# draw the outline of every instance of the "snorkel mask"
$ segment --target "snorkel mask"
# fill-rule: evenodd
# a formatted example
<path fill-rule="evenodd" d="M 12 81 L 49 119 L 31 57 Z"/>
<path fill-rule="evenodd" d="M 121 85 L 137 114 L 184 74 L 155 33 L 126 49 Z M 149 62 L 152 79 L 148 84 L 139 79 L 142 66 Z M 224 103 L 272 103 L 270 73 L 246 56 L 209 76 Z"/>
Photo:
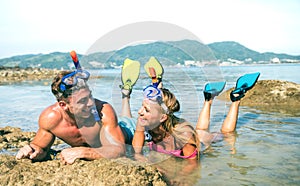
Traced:
<path fill-rule="evenodd" d="M 62 93 L 63 93 L 67 90 L 77 85 L 80 80 L 84 80 L 85 83 L 89 78 L 90 77 L 90 73 L 88 71 L 82 70 L 76 70 L 71 73 L 66 75 L 63 77 L 59 87 Z"/>
<path fill-rule="evenodd" d="M 152 102 L 157 103 L 160 105 L 167 115 L 169 112 L 168 108 L 165 104 L 163 100 L 163 98 L 162 91 L 155 86 L 154 85 L 150 85 L 148 86 L 143 89 L 144 99 L 147 99 Z"/>

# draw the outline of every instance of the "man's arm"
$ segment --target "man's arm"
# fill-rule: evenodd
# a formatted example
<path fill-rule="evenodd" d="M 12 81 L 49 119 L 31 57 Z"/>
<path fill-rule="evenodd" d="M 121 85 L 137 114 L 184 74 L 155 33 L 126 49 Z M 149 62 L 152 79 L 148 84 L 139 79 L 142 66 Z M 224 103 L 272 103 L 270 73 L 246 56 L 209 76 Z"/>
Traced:
<path fill-rule="evenodd" d="M 56 115 L 59 113 L 53 113 L 47 109 L 41 113 L 39 120 L 39 128 L 33 140 L 30 144 L 23 147 L 19 150 L 16 156 L 17 159 L 27 158 L 38 161 L 41 161 L 45 159 L 49 150 L 55 139 L 55 136 L 50 132 L 46 126 L 50 126 L 56 123 L 58 118 L 59 120 L 59 115 Z M 48 122 L 51 121 L 50 123 Z"/>

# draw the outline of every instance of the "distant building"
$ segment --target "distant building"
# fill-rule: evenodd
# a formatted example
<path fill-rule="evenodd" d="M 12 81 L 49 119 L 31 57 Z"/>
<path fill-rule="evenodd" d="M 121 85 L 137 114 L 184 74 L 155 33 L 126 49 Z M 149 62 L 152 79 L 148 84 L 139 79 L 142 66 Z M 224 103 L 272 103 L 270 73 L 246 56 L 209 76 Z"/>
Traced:
<path fill-rule="evenodd" d="M 184 65 L 187 66 L 194 66 L 201 67 L 206 63 L 204 62 L 190 60 L 186 60 L 185 62 L 184 60 Z"/>
<path fill-rule="evenodd" d="M 271 63 L 280 63 L 280 62 L 279 58 L 276 57 L 271 59 Z"/>

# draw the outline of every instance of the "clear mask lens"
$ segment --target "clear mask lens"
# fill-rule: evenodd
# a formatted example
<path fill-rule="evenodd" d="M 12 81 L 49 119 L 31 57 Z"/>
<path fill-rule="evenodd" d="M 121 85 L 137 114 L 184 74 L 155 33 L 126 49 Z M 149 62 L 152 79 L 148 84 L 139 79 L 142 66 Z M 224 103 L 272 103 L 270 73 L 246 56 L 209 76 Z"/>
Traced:
<path fill-rule="evenodd" d="M 86 82 L 89 79 L 90 75 L 91 74 L 87 71 L 83 70 L 77 70 L 73 72 L 69 74 L 68 74 L 62 78 L 62 83 L 61 81 L 60 87 L 61 91 L 65 91 L 65 90 L 74 86 L 78 83 L 78 78 L 81 79 L 85 80 Z"/>

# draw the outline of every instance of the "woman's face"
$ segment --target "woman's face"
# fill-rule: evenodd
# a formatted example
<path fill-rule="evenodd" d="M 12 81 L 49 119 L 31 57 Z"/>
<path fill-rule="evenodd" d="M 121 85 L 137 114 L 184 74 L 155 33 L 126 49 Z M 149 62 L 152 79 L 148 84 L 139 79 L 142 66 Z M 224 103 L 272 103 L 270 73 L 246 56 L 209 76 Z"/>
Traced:
<path fill-rule="evenodd" d="M 138 112 L 139 115 L 138 120 L 138 124 L 141 126 L 145 127 L 149 130 L 153 129 L 160 125 L 162 122 L 166 120 L 166 116 L 162 111 L 162 109 L 160 105 L 159 104 L 148 99 L 144 99 L 141 107 Z"/>

